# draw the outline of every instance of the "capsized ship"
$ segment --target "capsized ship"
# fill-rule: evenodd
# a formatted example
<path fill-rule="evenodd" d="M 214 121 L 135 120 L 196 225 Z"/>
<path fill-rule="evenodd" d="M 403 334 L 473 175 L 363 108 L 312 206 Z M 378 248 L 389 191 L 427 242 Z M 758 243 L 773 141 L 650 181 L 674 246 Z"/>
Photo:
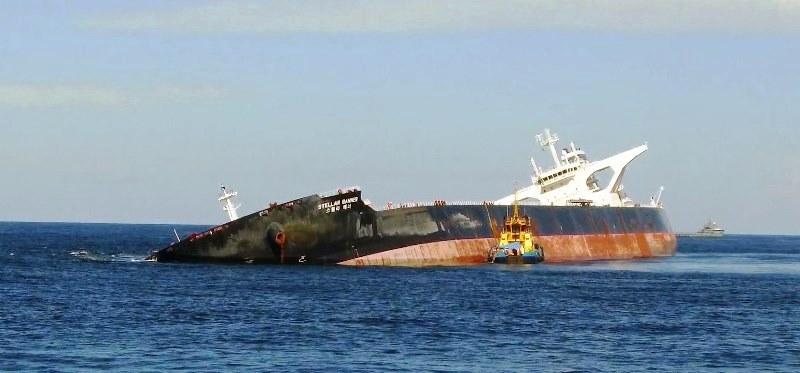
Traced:
<path fill-rule="evenodd" d="M 358 266 L 380 265 L 391 266 L 435 266 L 483 264 L 498 245 L 497 224 L 508 219 L 510 206 L 518 194 L 522 214 L 529 217 L 536 228 L 536 241 L 540 246 L 545 262 L 560 262 L 643 258 L 674 255 L 676 240 L 661 202 L 661 192 L 646 205 L 636 204 L 624 194 L 621 179 L 629 163 L 648 149 L 646 144 L 599 161 L 590 161 L 584 152 L 573 144 L 557 153 L 555 146 L 559 137 L 547 130 L 536 138 L 540 145 L 551 153 L 555 166 L 545 171 L 531 159 L 534 170 L 532 185 L 495 201 L 471 202 L 451 202 L 443 201 L 405 203 L 378 209 L 363 197 L 360 187 L 349 187 L 326 193 L 319 193 L 268 207 L 240 218 L 232 200 L 237 195 L 224 188 L 219 199 L 231 221 L 202 232 L 189 235 L 150 255 L 148 259 L 155 261 L 204 261 L 291 264 L 334 264 Z M 608 181 L 601 182 L 600 173 L 610 173 Z"/>

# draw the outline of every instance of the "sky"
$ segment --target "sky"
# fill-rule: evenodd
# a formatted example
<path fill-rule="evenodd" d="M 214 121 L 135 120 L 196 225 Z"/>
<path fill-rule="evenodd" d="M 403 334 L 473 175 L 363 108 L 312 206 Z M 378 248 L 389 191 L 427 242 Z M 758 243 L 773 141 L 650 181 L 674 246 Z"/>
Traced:
<path fill-rule="evenodd" d="M 800 156 L 800 1 L 526 1 L 516 0 L 366 1 L 7 1 L 0 11 L 0 213 L 3 221 L 48 221 L 217 224 L 226 219 L 216 199 L 220 182 L 240 191 L 241 214 L 256 211 L 269 204 L 355 184 L 378 206 L 390 201 L 495 200 L 530 182 L 529 156 L 548 166 L 550 157 L 535 144 L 535 135 L 547 127 L 599 159 L 647 142 L 650 150 L 631 164 L 623 182 L 629 196 L 644 202 L 663 185 L 665 208 L 675 231 L 694 231 L 711 217 L 733 233 L 800 234 Z"/>

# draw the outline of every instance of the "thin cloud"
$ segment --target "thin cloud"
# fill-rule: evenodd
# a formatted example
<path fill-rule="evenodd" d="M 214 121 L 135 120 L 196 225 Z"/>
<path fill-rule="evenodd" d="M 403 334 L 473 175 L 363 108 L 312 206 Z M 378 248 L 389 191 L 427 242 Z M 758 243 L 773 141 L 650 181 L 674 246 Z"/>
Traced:
<path fill-rule="evenodd" d="M 166 9 L 101 16 L 83 21 L 83 25 L 97 29 L 134 32 L 147 31 L 163 31 L 181 33 L 245 33 L 268 34 L 301 33 L 360 33 L 449 32 L 515 29 L 537 29 L 635 32 L 682 32 L 711 31 L 737 33 L 794 33 L 800 31 L 800 0 L 594 0 L 491 0 L 340 0 L 274 1 L 238 1 L 218 2 L 175 9 Z"/>
<path fill-rule="evenodd" d="M 121 92 L 111 89 L 89 86 L 12 84 L 0 85 L 0 105 L 20 107 L 43 107 L 85 105 L 94 106 L 114 106 L 126 104 L 127 99 Z"/>
<path fill-rule="evenodd" d="M 171 102 L 209 99 L 222 97 L 225 93 L 222 89 L 209 86 L 196 86 L 162 85 L 145 88 L 130 88 L 124 89 L 103 87 L 88 85 L 50 84 L 0 84 L 0 106 L 27 108 L 39 108 L 73 106 L 109 107 L 141 104 L 151 102 Z"/>
<path fill-rule="evenodd" d="M 157 99 L 179 101 L 197 99 L 218 98 L 225 95 L 225 91 L 219 87 L 207 86 L 189 86 L 169 85 L 157 86 L 153 91 L 153 97 Z"/>

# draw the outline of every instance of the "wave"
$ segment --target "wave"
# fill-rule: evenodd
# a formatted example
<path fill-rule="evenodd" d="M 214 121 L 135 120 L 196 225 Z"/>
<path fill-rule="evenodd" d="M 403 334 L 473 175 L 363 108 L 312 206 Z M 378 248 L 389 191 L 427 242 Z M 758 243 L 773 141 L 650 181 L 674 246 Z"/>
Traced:
<path fill-rule="evenodd" d="M 146 261 L 145 257 L 140 255 L 123 253 L 109 254 L 95 252 L 83 249 L 72 251 L 68 254 L 79 260 L 95 262 L 106 262 L 129 263 L 144 262 Z"/>
<path fill-rule="evenodd" d="M 626 260 L 589 262 L 577 264 L 554 265 L 546 266 L 548 270 L 600 271 L 606 270 L 615 271 L 623 270 L 637 272 L 670 273 L 705 273 L 728 274 L 765 274 L 788 275 L 800 275 L 800 267 L 797 259 L 793 257 L 779 258 L 764 258 L 737 256 L 724 257 L 720 256 L 676 255 L 675 257 L 646 259 L 642 260 Z"/>

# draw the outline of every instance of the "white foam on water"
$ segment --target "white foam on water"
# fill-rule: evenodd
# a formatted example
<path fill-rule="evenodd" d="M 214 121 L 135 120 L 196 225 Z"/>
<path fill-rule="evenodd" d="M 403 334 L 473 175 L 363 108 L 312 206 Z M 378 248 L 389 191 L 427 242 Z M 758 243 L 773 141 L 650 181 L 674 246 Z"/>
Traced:
<path fill-rule="evenodd" d="M 128 263 L 145 262 L 145 257 L 139 255 L 123 253 L 109 254 L 97 253 L 81 249 L 68 252 L 70 255 L 80 260 L 99 262 L 109 262 Z"/>

